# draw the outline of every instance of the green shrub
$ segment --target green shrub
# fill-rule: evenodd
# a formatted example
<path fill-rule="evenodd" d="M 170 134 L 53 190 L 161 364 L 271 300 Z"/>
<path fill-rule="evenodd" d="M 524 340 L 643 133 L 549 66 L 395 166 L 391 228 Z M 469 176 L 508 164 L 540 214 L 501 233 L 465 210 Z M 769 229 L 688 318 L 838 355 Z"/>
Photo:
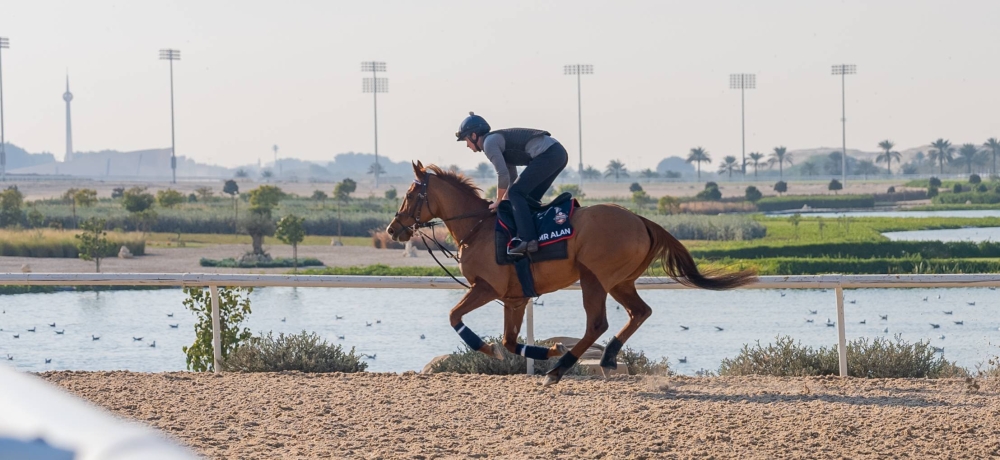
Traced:
<path fill-rule="evenodd" d="M 930 177 L 928 181 L 928 186 L 937 187 L 941 187 L 942 183 L 940 179 L 936 177 Z"/>
<path fill-rule="evenodd" d="M 682 214 L 675 215 L 651 215 L 646 218 L 662 226 L 676 238 L 683 240 L 746 240 L 762 238 L 766 235 L 767 231 L 764 225 L 745 215 L 723 215 L 713 216 Z"/>
<path fill-rule="evenodd" d="M 580 187 L 576 184 L 561 184 L 556 190 L 557 195 L 568 192 L 572 194 L 576 199 L 581 200 L 585 198 L 585 194 Z"/>
<path fill-rule="evenodd" d="M 986 184 L 978 184 L 976 188 L 975 187 L 976 192 L 982 193 L 986 193 L 989 190 Z"/>
<path fill-rule="evenodd" d="M 232 258 L 218 260 L 203 258 L 199 262 L 201 266 L 206 267 L 237 268 L 291 268 L 295 267 L 295 260 L 288 258 L 277 258 L 267 262 L 260 261 L 250 262 L 242 262 Z M 315 258 L 307 258 L 299 261 L 298 266 L 306 267 L 309 266 L 324 266 L 323 262 Z"/>
<path fill-rule="evenodd" d="M 963 188 L 962 184 L 956 183 L 953 187 L 953 193 L 955 194 L 959 194 L 963 192 Z"/>
<path fill-rule="evenodd" d="M 881 337 L 873 339 L 863 338 L 847 343 L 848 372 L 850 376 L 868 378 L 942 378 L 967 376 L 967 371 L 937 354 L 928 342 L 919 341 L 913 344 L 907 343 L 897 336 L 894 341 Z M 836 346 L 819 348 L 805 347 L 788 336 L 778 336 L 775 343 L 762 347 L 759 341 L 752 347 L 745 345 L 737 357 L 723 360 L 719 370 L 720 376 L 764 375 L 785 377 L 798 376 L 839 375 L 839 359 Z"/>
<path fill-rule="evenodd" d="M 214 370 L 212 319 L 212 311 L 210 290 L 198 288 L 184 288 L 184 293 L 188 296 L 183 302 L 184 307 L 194 312 L 198 320 L 195 326 L 195 340 L 190 347 L 184 346 L 181 350 L 186 354 L 187 369 L 202 372 Z M 231 288 L 219 287 L 219 302 L 221 334 L 221 354 L 224 361 L 231 352 L 250 339 L 252 335 L 246 327 L 240 330 L 240 326 L 251 312 L 250 297 L 253 287 L 237 287 Z"/>
<path fill-rule="evenodd" d="M 696 198 L 700 200 L 713 201 L 718 201 L 722 199 L 722 195 L 720 190 L 716 187 L 708 187 L 697 194 Z"/>
<path fill-rule="evenodd" d="M 637 182 L 634 182 L 630 184 L 629 191 L 633 193 L 638 192 L 643 190 L 642 186 Z"/>
<path fill-rule="evenodd" d="M 971 174 L 969 178 L 969 183 L 972 184 L 978 184 L 982 182 L 982 181 L 981 177 L 977 174 Z"/>
<path fill-rule="evenodd" d="M 504 360 L 500 360 L 471 349 L 463 343 L 459 349 L 433 365 L 431 370 L 435 373 L 447 372 L 466 374 L 507 375 L 527 374 L 527 363 L 526 358 L 510 353 L 503 347 Z M 543 375 L 555 365 L 559 358 L 555 357 L 547 360 L 534 360 L 534 375 Z M 577 364 L 565 375 L 585 375 L 587 370 Z M 485 343 L 500 343 L 501 338 L 493 337 L 483 337 Z M 536 342 L 537 346 L 551 346 L 552 344 L 542 341 Z M 518 338 L 518 343 L 524 343 L 523 339 Z"/>
<path fill-rule="evenodd" d="M 939 190 L 937 186 L 929 186 L 927 190 L 927 197 L 929 198 L 933 198 L 939 196 Z"/>
<path fill-rule="evenodd" d="M 779 181 L 774 185 L 773 189 L 780 194 L 787 192 L 788 188 L 787 183 L 784 181 Z"/>
<path fill-rule="evenodd" d="M 940 195 L 933 198 L 932 202 L 935 204 L 964 204 L 968 202 L 975 204 L 993 204 L 1000 203 L 1000 194 L 994 193 L 962 192 Z"/>
<path fill-rule="evenodd" d="M 745 199 L 755 203 L 760 200 L 763 196 L 761 191 L 754 186 L 748 186 L 745 191 Z"/>
<path fill-rule="evenodd" d="M 362 360 L 353 347 L 346 353 L 340 345 L 332 346 L 316 334 L 303 332 L 297 335 L 286 335 L 281 333 L 275 338 L 271 332 L 250 339 L 231 352 L 221 365 L 225 371 L 248 372 L 271 372 L 294 371 L 318 373 L 327 372 L 343 372 L 347 373 L 362 372 L 367 369 L 368 364 Z"/>
<path fill-rule="evenodd" d="M 624 364 L 628 375 L 666 375 L 670 374 L 669 362 L 666 357 L 661 358 L 658 362 L 647 358 L 643 351 L 637 351 L 626 345 L 618 355 L 618 362 Z"/>
<path fill-rule="evenodd" d="M 807 205 L 811 208 L 818 209 L 872 208 L 874 207 L 875 201 L 873 195 L 846 195 L 840 196 L 818 195 L 792 195 L 794 196 L 770 197 L 763 198 L 756 203 L 758 210 L 765 212 L 799 209 Z"/>

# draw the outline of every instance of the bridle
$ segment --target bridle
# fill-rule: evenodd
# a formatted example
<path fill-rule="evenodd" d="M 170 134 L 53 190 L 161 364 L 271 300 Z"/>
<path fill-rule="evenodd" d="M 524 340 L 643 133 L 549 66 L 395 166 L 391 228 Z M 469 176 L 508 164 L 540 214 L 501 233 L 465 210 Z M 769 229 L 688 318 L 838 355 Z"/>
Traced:
<path fill-rule="evenodd" d="M 431 221 L 421 222 L 421 210 L 428 201 L 428 189 L 429 179 L 421 180 L 415 178 L 414 183 L 420 187 L 417 196 L 415 204 L 411 209 L 409 214 L 395 213 L 395 218 L 406 217 L 413 219 L 414 223 L 404 228 L 415 234 L 418 229 L 432 227 L 438 223 Z M 440 218 L 441 222 L 447 222 L 452 221 L 483 216 L 473 227 L 466 236 L 457 242 L 457 247 L 462 247 L 463 243 L 471 237 L 479 227 L 479 226 L 491 212 L 488 208 L 486 211 L 477 211 L 463 214 L 447 218 Z M 440 242 L 437 246 L 441 247 Z"/>

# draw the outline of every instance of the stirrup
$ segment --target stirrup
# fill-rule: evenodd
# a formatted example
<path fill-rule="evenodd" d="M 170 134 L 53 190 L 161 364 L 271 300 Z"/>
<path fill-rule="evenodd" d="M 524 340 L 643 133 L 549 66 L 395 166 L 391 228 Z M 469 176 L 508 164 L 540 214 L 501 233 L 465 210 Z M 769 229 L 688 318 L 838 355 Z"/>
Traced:
<path fill-rule="evenodd" d="M 525 242 L 518 240 L 520 242 L 512 248 L 508 248 L 508 255 L 516 255 L 521 256 L 538 251 L 538 241 L 536 240 Z"/>

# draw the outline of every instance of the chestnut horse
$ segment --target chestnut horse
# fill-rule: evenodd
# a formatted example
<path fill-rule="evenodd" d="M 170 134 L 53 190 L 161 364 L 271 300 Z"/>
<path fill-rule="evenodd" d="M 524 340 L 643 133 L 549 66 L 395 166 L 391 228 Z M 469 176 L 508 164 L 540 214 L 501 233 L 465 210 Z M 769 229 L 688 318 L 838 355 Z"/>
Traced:
<path fill-rule="evenodd" d="M 634 281 L 645 272 L 653 260 L 659 258 L 668 276 L 686 286 L 717 290 L 730 289 L 756 282 L 756 274 L 749 271 L 729 273 L 701 273 L 692 257 L 680 242 L 659 225 L 618 206 L 603 204 L 576 209 L 571 219 L 575 235 L 568 240 L 568 259 L 534 262 L 531 267 L 536 291 L 541 294 L 557 291 L 580 281 L 587 320 L 587 328 L 582 338 L 547 374 L 545 386 L 558 382 L 580 357 L 608 328 L 606 302 L 608 293 L 626 309 L 630 319 L 610 341 L 601 360 L 602 369 L 616 369 L 619 349 L 651 314 L 652 310 L 637 293 Z M 458 247 L 461 272 L 472 287 L 450 312 L 450 323 L 471 348 L 502 360 L 504 356 L 498 345 L 485 343 L 461 322 L 464 315 L 496 299 L 502 300 L 504 307 L 504 325 L 503 346 L 511 352 L 535 359 L 544 359 L 557 356 L 566 349 L 559 344 L 548 348 L 520 345 L 517 340 L 527 302 L 512 265 L 496 264 L 494 231 L 496 217 L 469 178 L 431 165 L 426 168 L 418 161 L 414 166 L 415 180 L 408 189 L 398 212 L 385 231 L 396 241 L 408 241 L 417 229 L 424 227 L 435 217 L 443 220 Z"/>

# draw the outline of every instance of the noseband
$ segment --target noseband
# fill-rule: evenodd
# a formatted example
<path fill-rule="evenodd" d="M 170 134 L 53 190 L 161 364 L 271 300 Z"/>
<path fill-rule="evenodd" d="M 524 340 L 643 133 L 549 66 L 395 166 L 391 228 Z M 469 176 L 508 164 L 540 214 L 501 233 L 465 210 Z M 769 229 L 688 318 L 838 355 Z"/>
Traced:
<path fill-rule="evenodd" d="M 422 182 L 418 180 L 414 180 L 414 183 L 420 186 L 417 196 L 416 205 L 413 207 L 408 215 L 401 214 L 400 212 L 395 213 L 395 217 L 397 220 L 401 217 L 408 217 L 414 219 L 414 224 L 404 227 L 412 232 L 418 229 L 433 225 L 429 222 L 421 222 L 420 218 L 421 214 L 421 209 L 427 200 L 427 193 L 428 181 Z"/>

